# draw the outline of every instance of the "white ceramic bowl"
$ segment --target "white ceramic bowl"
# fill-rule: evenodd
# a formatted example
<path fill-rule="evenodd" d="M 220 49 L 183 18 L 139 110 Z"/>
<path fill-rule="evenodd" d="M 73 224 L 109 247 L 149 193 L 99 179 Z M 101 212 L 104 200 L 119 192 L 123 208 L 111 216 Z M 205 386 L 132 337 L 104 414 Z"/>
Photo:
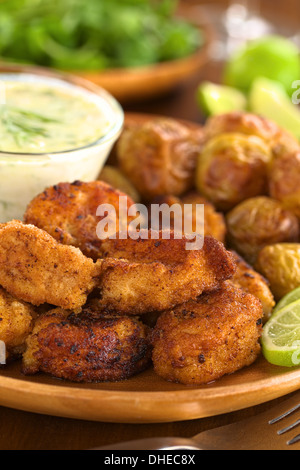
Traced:
<path fill-rule="evenodd" d="M 114 144 L 118 138 L 122 130 L 124 122 L 124 113 L 119 103 L 105 90 L 89 82 L 73 76 L 58 73 L 45 69 L 36 67 L 10 66 L 0 66 L 0 80 L 4 73 L 18 80 L 22 79 L 46 81 L 48 85 L 75 87 L 79 91 L 88 92 L 90 97 L 94 96 L 99 106 L 103 105 L 105 112 L 110 115 L 109 125 L 104 135 L 94 142 L 79 148 L 71 148 L 61 152 L 45 153 L 22 153 L 0 152 L 0 223 L 15 219 L 21 220 L 28 204 L 33 198 L 47 187 L 62 182 L 72 182 L 76 180 L 87 181 L 92 181 L 97 178 Z"/>

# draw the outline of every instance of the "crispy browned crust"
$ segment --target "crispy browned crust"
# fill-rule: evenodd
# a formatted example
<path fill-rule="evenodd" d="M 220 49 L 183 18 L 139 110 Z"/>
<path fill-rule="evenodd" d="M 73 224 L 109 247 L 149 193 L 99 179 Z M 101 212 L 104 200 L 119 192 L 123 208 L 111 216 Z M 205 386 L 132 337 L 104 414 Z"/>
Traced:
<path fill-rule="evenodd" d="M 125 379 L 146 369 L 151 364 L 151 348 L 149 338 L 149 329 L 136 319 L 123 316 L 111 315 L 95 316 L 91 310 L 87 309 L 78 315 L 59 309 L 55 309 L 39 318 L 31 335 L 27 341 L 27 349 L 23 356 L 22 370 L 24 374 L 29 375 L 34 374 L 40 371 L 56 377 L 76 382 L 86 382 L 117 381 Z"/>
<path fill-rule="evenodd" d="M 69 183 L 61 183 L 47 189 L 42 193 L 34 198 L 28 206 L 24 216 L 25 223 L 34 225 L 44 230 L 50 234 L 61 243 L 71 245 L 80 248 L 85 255 L 94 259 L 100 258 L 102 254 L 102 241 L 98 238 L 96 230 L 98 223 L 106 216 L 96 216 L 98 206 L 102 204 L 111 204 L 116 210 L 117 221 L 116 230 L 119 231 L 119 197 L 126 195 L 101 181 L 85 182 L 77 181 L 71 184 Z M 134 201 L 127 195 L 127 208 L 134 205 Z"/>
<path fill-rule="evenodd" d="M 159 317 L 153 332 L 153 352 L 152 356 L 155 372 L 166 380 L 189 385 L 199 385 L 211 382 L 223 376 L 234 372 L 253 363 L 260 353 L 259 339 L 262 327 L 262 306 L 257 298 L 232 285 L 224 285 L 216 291 L 202 295 L 195 301 L 190 301 L 169 311 L 165 312 Z"/>
<path fill-rule="evenodd" d="M 258 298 L 262 303 L 264 315 L 263 320 L 265 322 L 269 319 L 271 315 L 276 302 L 272 293 L 269 286 L 269 282 L 260 274 L 253 269 L 243 258 L 239 256 L 236 252 L 232 251 L 233 256 L 235 261 L 237 265 L 237 270 L 232 279 L 225 282 L 232 283 Z"/>
<path fill-rule="evenodd" d="M 25 348 L 25 341 L 28 335 L 31 333 L 36 315 L 35 309 L 30 305 L 17 299 L 9 294 L 0 286 L 0 340 L 5 343 L 6 351 L 6 360 L 15 359 L 21 355 Z"/>
<path fill-rule="evenodd" d="M 182 211 L 182 227 L 186 230 L 184 220 L 185 216 L 185 204 L 192 206 L 191 219 L 189 216 L 189 224 L 192 228 L 193 233 L 199 232 L 201 234 L 203 230 L 203 221 L 204 223 L 204 232 L 205 236 L 211 236 L 225 244 L 226 228 L 225 218 L 223 214 L 219 212 L 217 212 L 213 205 L 205 198 L 195 191 L 191 191 L 180 198 L 170 195 L 162 196 L 154 199 L 151 203 L 161 205 L 166 204 L 170 207 L 175 204 L 179 204 Z M 197 220 L 196 205 L 204 205 L 204 220 Z M 174 220 L 174 213 L 170 212 L 171 229 L 175 229 Z M 150 214 L 151 212 L 151 205 L 150 207 Z"/>
<path fill-rule="evenodd" d="M 0 225 L 0 284 L 13 296 L 37 306 L 46 303 L 68 309 L 80 309 L 85 303 L 88 295 L 97 284 L 97 278 L 101 269 L 101 262 L 94 263 L 92 259 L 86 258 L 78 248 L 62 245 L 44 231 L 31 225 L 26 225 L 19 221 L 12 221 L 5 224 Z"/>
<path fill-rule="evenodd" d="M 102 307 L 108 310 L 129 314 L 140 315 L 150 312 L 164 310 L 189 300 L 194 299 L 204 291 L 216 288 L 219 283 L 228 279 L 234 274 L 236 267 L 231 254 L 227 252 L 222 243 L 211 237 L 205 237 L 203 248 L 199 250 L 187 250 L 186 245 L 190 242 L 185 236 L 177 240 L 173 232 L 167 234 L 172 239 L 163 239 L 164 232 L 158 232 L 158 239 L 147 239 L 108 240 L 105 244 L 107 258 L 103 260 L 101 279 L 99 284 L 101 297 L 99 302 Z"/>

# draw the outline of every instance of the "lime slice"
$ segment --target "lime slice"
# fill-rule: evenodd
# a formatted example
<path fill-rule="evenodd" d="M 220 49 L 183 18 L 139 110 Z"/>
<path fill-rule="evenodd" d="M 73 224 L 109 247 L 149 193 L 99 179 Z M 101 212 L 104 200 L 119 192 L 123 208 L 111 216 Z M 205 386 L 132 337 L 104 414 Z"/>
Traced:
<path fill-rule="evenodd" d="M 215 84 L 211 82 L 204 82 L 198 87 L 197 94 L 197 98 L 198 104 L 203 111 L 207 115 L 212 115 L 221 114 L 234 111 L 242 111 L 246 109 L 247 105 L 247 100 L 244 94 L 238 90 L 234 88 Z"/>
<path fill-rule="evenodd" d="M 253 83 L 249 97 L 249 107 L 251 111 L 274 121 L 280 126 L 296 136 L 297 139 L 300 139 L 300 110 L 298 106 L 294 105 L 291 99 L 280 84 L 271 80 L 264 78 L 258 78 Z"/>
<path fill-rule="evenodd" d="M 264 325 L 261 340 L 262 350 L 265 357 L 271 364 L 288 367 L 300 366 L 300 302 L 299 300 L 274 313 L 269 321 Z"/>
<path fill-rule="evenodd" d="M 273 314 L 284 308 L 289 305 L 299 300 L 300 302 L 300 287 L 296 289 L 295 289 L 285 296 L 278 302 L 273 311 Z"/>

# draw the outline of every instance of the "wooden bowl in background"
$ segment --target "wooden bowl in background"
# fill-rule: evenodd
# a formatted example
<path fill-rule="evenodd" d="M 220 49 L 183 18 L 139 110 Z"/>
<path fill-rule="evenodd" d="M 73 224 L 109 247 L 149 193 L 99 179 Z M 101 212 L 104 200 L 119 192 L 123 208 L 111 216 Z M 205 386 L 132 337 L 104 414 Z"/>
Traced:
<path fill-rule="evenodd" d="M 120 103 L 136 101 L 142 99 L 146 99 L 162 95 L 181 85 L 200 72 L 209 60 L 209 52 L 214 36 L 213 28 L 205 21 L 198 17 L 196 23 L 192 19 L 192 9 L 184 7 L 179 11 L 182 16 L 194 22 L 201 32 L 203 36 L 203 43 L 199 49 L 193 54 L 184 58 L 141 67 L 129 68 L 121 68 L 98 71 L 72 71 L 72 75 L 77 75 L 102 87 L 112 94 Z"/>

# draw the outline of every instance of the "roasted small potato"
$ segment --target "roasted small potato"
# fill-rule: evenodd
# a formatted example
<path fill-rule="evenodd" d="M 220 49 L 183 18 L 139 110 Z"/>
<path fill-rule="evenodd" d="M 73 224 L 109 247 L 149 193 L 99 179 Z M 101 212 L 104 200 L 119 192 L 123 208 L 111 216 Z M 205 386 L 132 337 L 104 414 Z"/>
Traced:
<path fill-rule="evenodd" d="M 300 218 L 300 151 L 292 153 L 286 154 L 274 160 L 271 167 L 269 175 L 269 190 L 271 197 L 280 201 L 281 201 L 284 206 L 292 211 Z"/>
<path fill-rule="evenodd" d="M 196 188 L 215 205 L 218 210 L 227 211 L 246 199 L 260 195 L 265 194 L 267 186 L 267 179 L 268 167 L 272 159 L 272 154 L 269 145 L 262 139 L 254 135 L 246 135 L 238 133 L 224 133 L 214 137 L 207 142 L 203 148 L 198 158 L 196 173 Z"/>
<path fill-rule="evenodd" d="M 236 133 L 256 136 L 262 139 L 266 143 L 270 145 L 273 156 L 278 156 L 290 152 L 296 151 L 299 147 L 299 142 L 289 133 L 281 128 L 275 123 L 258 115 L 245 112 L 233 112 L 211 117 L 207 122 L 204 129 L 206 141 L 218 135 L 225 133 Z"/>
<path fill-rule="evenodd" d="M 131 197 L 134 202 L 140 202 L 140 195 L 132 184 L 122 173 L 117 167 L 109 166 L 111 165 L 106 165 L 102 170 L 99 175 L 98 180 L 102 181 L 108 184 L 114 188 L 126 194 Z"/>
<path fill-rule="evenodd" d="M 284 242 L 298 242 L 300 233 L 298 219 L 293 213 L 285 209 L 280 202 L 267 197 L 261 196 L 249 199 L 241 203 L 228 213 L 226 217 L 229 245 L 242 255 L 250 264 L 254 264 L 258 253 L 266 246 L 273 244 Z"/>
<path fill-rule="evenodd" d="M 226 232 L 226 226 L 224 214 L 218 212 L 210 202 L 195 191 L 192 191 L 180 198 L 173 196 L 163 196 L 155 199 L 151 202 L 161 205 L 166 204 L 170 207 L 175 204 L 179 205 L 181 209 L 182 219 L 181 223 L 185 233 L 200 233 L 204 230 L 204 236 L 211 236 L 225 244 Z M 197 212 L 196 205 L 204 205 L 204 217 L 197 218 Z M 174 218 L 175 214 L 171 211 L 170 214 L 171 229 L 175 228 Z M 186 204 L 190 206 L 187 210 Z"/>
<path fill-rule="evenodd" d="M 300 286 L 300 244 L 298 243 L 293 244 L 287 243 L 280 244 L 277 244 L 266 247 L 259 253 L 256 265 L 257 270 L 269 281 L 271 289 L 276 300 L 278 301 L 291 291 Z"/>
<path fill-rule="evenodd" d="M 194 184 L 194 174 L 198 155 L 201 147 L 203 135 L 201 130 L 194 130 L 172 119 L 153 119 L 141 124 L 125 128 L 116 147 L 119 166 L 123 174 L 130 180 L 144 200 L 150 201 L 154 197 L 167 194 L 178 196 L 191 189 Z"/>

